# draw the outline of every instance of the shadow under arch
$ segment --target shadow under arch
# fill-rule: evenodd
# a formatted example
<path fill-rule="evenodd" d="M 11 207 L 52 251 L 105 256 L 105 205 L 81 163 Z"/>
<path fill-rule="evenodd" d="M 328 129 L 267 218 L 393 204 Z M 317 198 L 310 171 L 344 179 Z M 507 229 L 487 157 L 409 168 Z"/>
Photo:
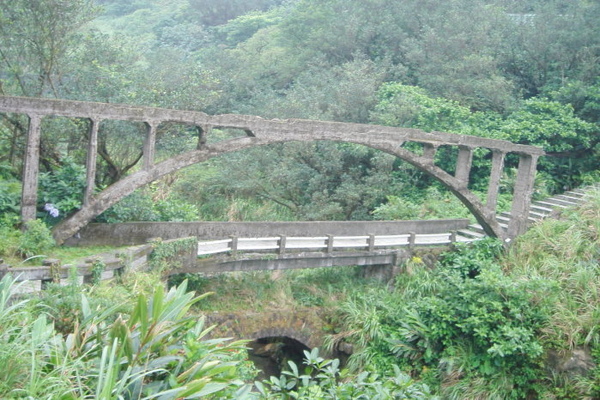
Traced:
<path fill-rule="evenodd" d="M 292 337 L 283 335 L 279 336 L 266 336 L 258 335 L 259 337 L 251 341 L 247 344 L 248 350 L 248 357 L 259 371 L 259 379 L 267 379 L 271 376 L 275 376 L 279 377 L 282 371 L 288 367 L 289 360 L 294 363 L 299 367 L 304 363 L 305 357 L 304 352 L 312 350 L 306 344 Z"/>

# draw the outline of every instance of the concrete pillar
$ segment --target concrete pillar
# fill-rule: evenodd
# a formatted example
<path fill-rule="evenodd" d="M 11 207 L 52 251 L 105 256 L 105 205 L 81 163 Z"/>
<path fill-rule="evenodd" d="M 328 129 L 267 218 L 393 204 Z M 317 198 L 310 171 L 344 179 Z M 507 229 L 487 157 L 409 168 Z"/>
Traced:
<path fill-rule="evenodd" d="M 491 215 L 495 215 L 497 205 L 497 201 L 500 181 L 502 174 L 504 166 L 505 153 L 493 149 L 492 165 L 488 187 L 486 209 Z"/>
<path fill-rule="evenodd" d="M 198 137 L 197 150 L 201 150 L 205 147 L 207 140 L 207 136 L 211 129 L 211 126 L 207 125 L 202 125 L 204 126 L 196 126 L 196 129 L 198 133 Z"/>
<path fill-rule="evenodd" d="M 428 143 L 424 143 L 423 146 L 423 157 L 427 158 L 429 163 L 433 164 L 434 162 L 435 155 L 439 146 L 437 145 L 432 144 Z"/>
<path fill-rule="evenodd" d="M 368 233 L 367 244 L 368 250 L 369 252 L 373 252 L 375 249 L 375 235 L 371 233 L 369 235 Z"/>
<path fill-rule="evenodd" d="M 465 146 L 459 146 L 459 151 L 456 164 L 455 173 L 455 178 L 459 180 L 465 189 L 468 185 L 469 181 L 469 176 L 472 164 L 473 149 Z"/>
<path fill-rule="evenodd" d="M 512 239 L 522 233 L 526 230 L 531 198 L 533 191 L 538 155 L 521 155 L 520 157 L 516 181 L 514 188 L 513 199 L 511 211 L 511 219 L 508 228 L 508 238 Z"/>
<path fill-rule="evenodd" d="M 285 253 L 286 245 L 286 239 L 287 239 L 286 235 L 279 235 L 279 239 L 278 243 L 279 245 L 278 254 L 280 254 L 280 255 Z"/>
<path fill-rule="evenodd" d="M 41 126 L 42 116 L 33 114 L 29 116 L 29 126 L 27 136 L 27 140 L 23 171 L 23 180 L 21 202 L 21 219 L 23 223 L 36 218 L 37 195 L 39 170 L 39 159 L 41 135 Z"/>
<path fill-rule="evenodd" d="M 100 121 L 95 119 L 90 119 L 89 136 L 88 149 L 86 161 L 86 187 L 84 195 L 83 204 L 88 205 L 94 192 L 95 186 L 97 151 L 97 146 L 99 125 Z"/>
<path fill-rule="evenodd" d="M 230 246 L 230 252 L 231 256 L 235 256 L 237 255 L 238 245 L 238 237 L 236 236 L 230 236 L 231 241 Z"/>
<path fill-rule="evenodd" d="M 328 234 L 327 236 L 326 245 L 327 243 L 327 248 L 326 252 L 329 254 L 331 254 L 333 250 L 334 235 Z"/>
<path fill-rule="evenodd" d="M 143 153 L 143 167 L 145 170 L 149 169 L 153 166 L 154 162 L 155 153 L 156 131 L 157 133 L 158 122 L 154 121 L 145 122 L 147 129 L 147 133 L 146 138 L 144 142 Z"/>

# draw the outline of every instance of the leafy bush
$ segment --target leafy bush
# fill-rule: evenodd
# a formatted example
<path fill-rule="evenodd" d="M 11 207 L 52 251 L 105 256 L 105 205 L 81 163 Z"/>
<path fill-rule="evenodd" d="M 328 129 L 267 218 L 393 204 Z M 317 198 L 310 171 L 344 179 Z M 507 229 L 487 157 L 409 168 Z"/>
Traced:
<path fill-rule="evenodd" d="M 259 399 L 302 399 L 306 400 L 319 399 L 400 399 L 412 400 L 423 399 L 433 400 L 438 398 L 431 395 L 428 386 L 414 381 L 395 366 L 391 375 L 381 375 L 377 373 L 365 372 L 355 376 L 349 374 L 348 370 L 340 370 L 340 363 L 338 359 L 328 360 L 318 356 L 318 349 L 316 348 L 309 352 L 304 350 L 305 358 L 305 367 L 302 373 L 294 362 L 288 360 L 289 370 L 283 372 L 280 377 L 273 376 L 268 380 L 261 382 L 255 382 L 255 386 L 260 394 Z"/>
<path fill-rule="evenodd" d="M 536 288 L 536 282 L 516 282 L 502 274 L 498 265 L 481 271 L 475 278 L 465 278 L 460 270 L 448 271 L 441 276 L 445 283 L 434 297 L 425 297 L 411 306 L 398 321 L 398 339 L 393 341 L 392 351 L 399 356 L 408 356 L 429 367 L 442 364 L 442 381 L 449 386 L 459 377 L 474 378 L 478 377 L 489 378 L 500 374 L 511 378 L 512 382 L 505 398 L 524 398 L 541 372 L 538 364 L 544 351 L 537 336 L 548 317 L 543 307 L 533 304 L 531 291 Z"/>
<path fill-rule="evenodd" d="M 61 213 L 56 216 L 49 217 L 48 220 L 53 223 L 57 222 L 65 216 L 81 207 L 83 198 L 83 194 L 86 184 L 86 179 L 85 168 L 81 165 L 76 164 L 71 158 L 65 158 L 59 168 L 51 172 L 41 173 L 39 178 L 40 194 L 40 200 L 45 204 L 52 204 Z"/>
<path fill-rule="evenodd" d="M 0 177 L 0 215 L 4 215 L 8 213 L 18 215 L 19 211 L 21 191 L 21 185 L 19 181 L 13 180 L 5 180 Z"/>
<path fill-rule="evenodd" d="M 21 254 L 28 258 L 37 255 L 41 255 L 55 246 L 55 242 L 49 229 L 41 220 L 30 220 L 25 223 L 25 230 L 20 239 L 18 250 Z"/>
<path fill-rule="evenodd" d="M 497 239 L 488 237 L 471 244 L 457 243 L 454 251 L 444 253 L 440 258 L 439 265 L 444 268 L 458 270 L 463 278 L 469 277 L 473 278 L 481 272 L 482 266 L 487 265 L 491 265 L 496 261 L 503 251 L 503 243 Z"/>
<path fill-rule="evenodd" d="M 151 195 L 143 190 L 137 190 L 103 213 L 97 219 L 98 221 L 112 223 L 136 221 L 174 221 L 176 222 L 197 220 L 199 212 L 196 206 L 172 197 L 158 201 L 154 201 Z"/>
<path fill-rule="evenodd" d="M 469 218 L 471 215 L 467 209 L 456 197 L 449 193 L 443 193 L 434 186 L 432 186 L 423 191 L 419 191 L 412 188 L 413 193 L 409 196 L 401 195 L 403 196 L 387 196 L 387 202 L 375 208 L 373 214 L 376 219 L 387 220 L 433 219 L 438 218 Z"/>
<path fill-rule="evenodd" d="M 413 265 L 410 271 L 398 278 L 394 293 L 383 291 L 359 294 L 340 306 L 345 330 L 337 335 L 355 344 L 355 351 L 348 364 L 360 368 L 374 368 L 378 371 L 389 370 L 395 364 L 410 370 L 433 385 L 440 385 L 439 389 L 444 398 L 492 398 L 495 394 L 499 398 L 523 398 L 538 392 L 537 381 L 544 373 L 540 365 L 543 354 L 543 347 L 539 337 L 549 317 L 547 305 L 537 293 L 547 293 L 549 283 L 538 279 L 516 280 L 505 274 L 495 260 L 502 251 L 502 245 L 498 240 L 487 239 L 470 246 L 458 246 L 456 250 L 444 255 L 436 269 L 428 270 L 422 265 Z M 458 385 L 465 390 L 457 390 Z"/>
<path fill-rule="evenodd" d="M 18 257 L 18 251 L 20 240 L 22 234 L 20 230 L 5 226 L 0 225 L 0 236 L 3 240 L 0 240 L 0 257 L 10 257 L 8 258 Z"/>
<path fill-rule="evenodd" d="M 47 322 L 45 313 L 37 317 L 26 309 L 27 301 L 16 302 L 12 297 L 15 282 L 8 274 L 0 282 L 0 359 L 12 361 L 10 370 L 1 372 L 0 398 L 55 398 L 68 399 L 91 398 L 105 399 L 120 398 L 195 398 L 204 396 L 208 398 L 239 398 L 248 390 L 238 379 L 238 367 L 243 356 L 243 342 L 226 343 L 226 339 L 205 340 L 211 328 L 204 328 L 204 319 L 186 315 L 190 307 L 201 298 L 186 292 L 186 283 L 165 293 L 161 286 L 156 287 L 152 297 L 141 294 L 134 306 L 121 316 L 113 318 L 121 304 L 106 308 L 92 308 L 88 297 L 82 294 L 80 298 L 81 319 L 67 336 L 57 334 L 52 324 Z"/>

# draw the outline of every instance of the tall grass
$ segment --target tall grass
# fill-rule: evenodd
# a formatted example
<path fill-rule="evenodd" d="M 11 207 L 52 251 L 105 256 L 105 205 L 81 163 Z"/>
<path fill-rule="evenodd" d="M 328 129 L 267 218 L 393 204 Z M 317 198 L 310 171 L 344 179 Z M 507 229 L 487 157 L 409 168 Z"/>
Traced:
<path fill-rule="evenodd" d="M 164 399 L 187 398 L 234 398 L 242 383 L 238 378 L 238 364 L 242 360 L 244 342 L 228 343 L 227 339 L 205 340 L 211 329 L 204 326 L 204 319 L 188 316 L 188 309 L 202 298 L 187 291 L 186 282 L 165 292 L 162 285 L 156 286 L 151 296 L 141 293 L 126 311 L 115 318 L 116 311 L 124 306 L 118 302 L 109 307 L 94 308 L 84 293 L 80 292 L 80 315 L 69 333 L 59 334 L 44 313 L 31 313 L 33 301 L 19 301 L 13 297 L 15 282 L 9 274 L 0 281 L 0 358 L 9 368 L 0 368 L 0 398 L 71 399 L 141 399 L 160 398 Z"/>
<path fill-rule="evenodd" d="M 552 297 L 551 321 L 545 329 L 546 340 L 556 346 L 571 349 L 579 346 L 600 345 L 600 266 L 600 191 L 596 190 L 588 193 L 585 202 L 577 209 L 565 211 L 558 220 L 547 220 L 534 225 L 527 233 L 518 239 L 503 262 L 505 270 L 516 279 L 529 279 L 533 277 L 540 277 L 553 283 L 553 289 L 544 295 Z"/>
<path fill-rule="evenodd" d="M 508 252 L 499 253 L 501 244 L 482 241 L 473 246 L 465 246 L 443 256 L 435 269 L 428 269 L 415 258 L 407 263 L 404 273 L 398 276 L 393 290 L 357 291 L 340 304 L 337 311 L 341 316 L 341 330 L 330 338 L 329 345 L 334 348 L 336 341 L 345 340 L 354 344 L 355 350 L 348 365 L 355 368 L 374 368 L 381 371 L 395 364 L 435 386 L 442 397 L 450 399 L 593 398 L 600 396 L 600 375 L 597 370 L 576 378 L 559 372 L 550 375 L 543 365 L 549 349 L 563 353 L 576 348 L 588 348 L 599 363 L 600 346 L 600 191 L 593 191 L 578 209 L 564 211 L 558 219 L 550 219 L 535 225 L 515 242 Z"/>

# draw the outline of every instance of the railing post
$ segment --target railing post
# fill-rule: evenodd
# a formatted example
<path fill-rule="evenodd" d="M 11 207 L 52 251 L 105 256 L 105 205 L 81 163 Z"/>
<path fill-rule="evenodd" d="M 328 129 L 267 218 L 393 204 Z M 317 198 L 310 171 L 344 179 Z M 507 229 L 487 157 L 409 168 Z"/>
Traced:
<path fill-rule="evenodd" d="M 60 274 L 61 265 L 60 260 L 56 259 L 47 259 L 42 262 L 43 267 L 47 267 L 50 275 L 50 279 L 41 279 L 41 288 L 42 290 L 46 289 L 48 284 L 52 283 L 59 284 L 61 279 Z"/>
<path fill-rule="evenodd" d="M 525 154 L 520 156 L 517 173 L 517 178 L 514 187 L 513 194 L 513 198 L 511 210 L 511 219 L 509 222 L 507 236 L 511 240 L 525 231 L 527 226 L 528 220 L 531 197 L 533 192 L 537 161 L 538 156 Z"/>
<path fill-rule="evenodd" d="M 456 164 L 455 173 L 455 178 L 460 181 L 460 185 L 465 188 L 469 187 L 468 186 L 469 180 L 469 174 L 471 169 L 472 163 L 473 150 L 466 146 L 459 146 L 459 151 Z"/>
<path fill-rule="evenodd" d="M 414 232 L 410 232 L 409 241 L 408 246 L 411 251 L 414 249 L 415 245 L 416 237 L 416 233 Z"/>
<path fill-rule="evenodd" d="M 327 253 L 330 254 L 333 250 L 333 248 L 334 236 L 329 234 L 327 236 Z"/>
<path fill-rule="evenodd" d="M 197 131 L 198 133 L 198 137 L 197 150 L 202 150 L 205 148 L 207 140 L 207 134 L 210 132 L 211 128 L 209 125 L 204 125 L 202 126 L 196 126 Z"/>
<path fill-rule="evenodd" d="M 2 259 L 0 259 L 0 279 L 4 277 L 8 272 L 9 274 L 9 266 L 8 264 L 4 264 L 4 260 Z"/>
<path fill-rule="evenodd" d="M 285 253 L 286 243 L 286 236 L 284 235 L 279 235 L 279 245 L 278 254 L 280 254 L 280 255 Z"/>
<path fill-rule="evenodd" d="M 238 248 L 238 237 L 236 236 L 230 236 L 231 241 L 230 246 L 231 255 L 234 256 L 238 255 L 237 254 Z"/>
<path fill-rule="evenodd" d="M 450 232 L 449 240 L 450 238 L 450 244 L 453 245 L 456 243 L 457 239 L 457 232 L 453 230 L 453 231 Z"/>
<path fill-rule="evenodd" d="M 499 191 L 499 186 L 504 166 L 505 153 L 497 150 L 493 150 L 492 161 L 492 166 L 488 186 L 486 206 L 488 213 L 496 213 L 498 193 Z"/>
<path fill-rule="evenodd" d="M 373 234 L 367 234 L 369 235 L 367 240 L 368 242 L 368 250 L 369 252 L 373 252 L 375 247 L 375 235 Z"/>
<path fill-rule="evenodd" d="M 423 157 L 425 157 L 429 163 L 434 164 L 435 160 L 435 155 L 437 151 L 439 146 L 434 144 L 424 143 L 423 146 Z"/>

